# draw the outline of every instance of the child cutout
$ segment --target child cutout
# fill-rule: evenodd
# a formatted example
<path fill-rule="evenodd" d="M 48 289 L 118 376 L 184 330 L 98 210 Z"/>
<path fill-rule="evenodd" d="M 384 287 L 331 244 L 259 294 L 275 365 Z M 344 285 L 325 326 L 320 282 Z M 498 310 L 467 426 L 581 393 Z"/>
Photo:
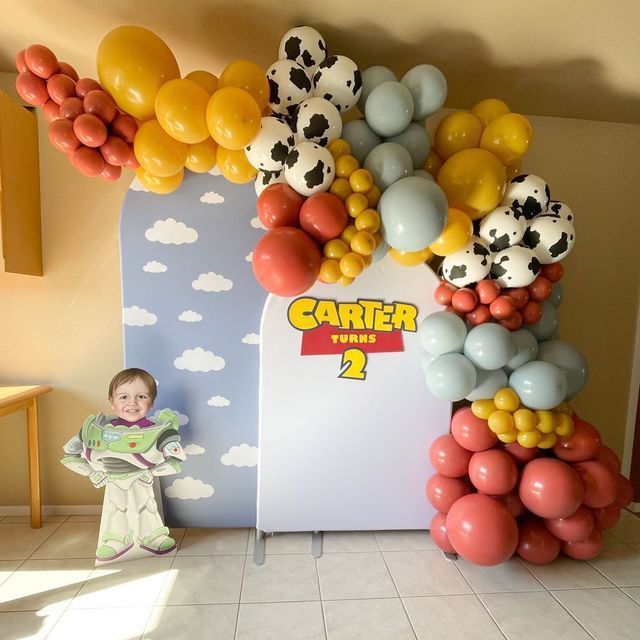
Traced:
<path fill-rule="evenodd" d="M 175 550 L 176 544 L 159 513 L 153 490 L 154 477 L 179 473 L 186 456 L 180 444 L 178 416 L 168 409 L 160 411 L 157 420 L 147 417 L 157 396 L 156 379 L 143 369 L 131 368 L 117 373 L 110 382 L 108 399 L 115 416 L 106 416 L 101 413 L 87 417 L 78 435 L 73 436 L 63 448 L 66 455 L 60 462 L 73 471 L 88 477 L 96 489 L 106 485 L 103 531 L 96 553 L 97 561 L 109 561 L 121 557 L 135 545 L 157 556 Z"/>

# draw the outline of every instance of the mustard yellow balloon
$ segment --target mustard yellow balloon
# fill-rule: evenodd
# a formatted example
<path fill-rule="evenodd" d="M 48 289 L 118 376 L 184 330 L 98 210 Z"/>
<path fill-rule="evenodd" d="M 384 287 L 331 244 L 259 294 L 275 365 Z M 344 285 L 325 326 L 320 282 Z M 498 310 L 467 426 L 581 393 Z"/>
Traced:
<path fill-rule="evenodd" d="M 350 248 L 349 244 L 340 238 L 336 238 L 330 240 L 324 244 L 323 249 L 324 256 L 330 259 L 338 260 L 348 252 L 349 252 Z"/>
<path fill-rule="evenodd" d="M 514 413 L 514 421 L 516 429 L 523 432 L 533 431 L 538 423 L 538 419 L 533 411 L 527 408 L 516 409 Z"/>
<path fill-rule="evenodd" d="M 519 397 L 515 391 L 509 387 L 503 387 L 496 392 L 493 399 L 496 406 L 499 410 L 510 412 L 514 412 L 519 408 L 520 402 Z"/>
<path fill-rule="evenodd" d="M 496 118 L 489 122 L 483 131 L 480 141 L 480 147 L 495 154 L 503 164 L 508 165 L 520 158 L 527 152 L 532 138 L 532 127 L 527 118 L 520 114 L 514 113 L 507 113 Z"/>
<path fill-rule="evenodd" d="M 320 271 L 318 277 L 319 280 L 325 283 L 336 283 L 342 274 L 340 270 L 338 259 L 324 258 L 322 261 Z"/>
<path fill-rule="evenodd" d="M 218 88 L 219 80 L 217 76 L 205 70 L 194 70 L 185 76 L 185 78 L 194 81 L 206 91 L 209 96 L 213 95 Z"/>
<path fill-rule="evenodd" d="M 159 36 L 142 27 L 128 25 L 118 27 L 109 32 L 100 42 L 97 53 L 97 69 L 100 82 L 104 88 L 113 98 L 121 110 L 141 120 L 148 120 L 154 117 L 155 98 L 161 86 L 166 82 L 180 77 L 179 65 L 170 49 Z"/>
<path fill-rule="evenodd" d="M 506 174 L 506 178 L 507 182 L 511 181 L 513 178 L 521 172 L 522 162 L 521 158 L 519 158 L 514 160 L 510 163 L 505 165 Z"/>
<path fill-rule="evenodd" d="M 431 149 L 424 164 L 422 168 L 431 174 L 435 181 L 443 164 L 442 158 L 436 153 L 434 149 Z"/>
<path fill-rule="evenodd" d="M 231 150 L 221 146 L 218 146 L 216 154 L 216 160 L 221 174 L 229 181 L 238 184 L 244 184 L 254 179 L 257 174 L 257 170 L 251 165 L 247 159 L 243 149 L 237 150 Z"/>
<path fill-rule="evenodd" d="M 546 410 L 539 410 L 535 412 L 537 417 L 538 423 L 535 427 L 543 434 L 548 434 L 553 433 L 556 428 L 556 424 L 553 412 Z"/>
<path fill-rule="evenodd" d="M 425 263 L 433 258 L 433 252 L 427 247 L 417 251 L 407 252 L 409 251 L 401 251 L 391 247 L 389 253 L 395 262 L 403 266 L 416 266 Z"/>
<path fill-rule="evenodd" d="M 366 208 L 355 217 L 355 226 L 358 231 L 367 231 L 374 234 L 380 229 L 381 223 L 381 218 L 379 213 L 374 209 Z"/>
<path fill-rule="evenodd" d="M 555 432 L 558 436 L 565 437 L 569 437 L 573 435 L 574 429 L 574 425 L 573 421 L 569 415 L 559 412 L 554 413 L 555 428 Z"/>
<path fill-rule="evenodd" d="M 204 141 L 188 146 L 187 156 L 185 162 L 185 167 L 195 173 L 205 173 L 211 170 L 216 165 L 216 155 L 218 146 L 212 138 L 208 137 Z"/>
<path fill-rule="evenodd" d="M 458 152 L 463 150 L 477 147 L 482 133 L 482 125 L 480 121 L 476 116 L 469 112 L 460 111 L 446 115 L 438 125 L 435 131 L 434 138 L 434 147 L 439 157 L 445 160 Z"/>
<path fill-rule="evenodd" d="M 363 256 L 370 256 L 375 250 L 376 246 L 376 242 L 373 234 L 367 231 L 358 231 L 353 237 L 350 244 L 350 247 L 352 251 Z"/>
<path fill-rule="evenodd" d="M 475 148 L 463 150 L 455 154 L 445 161 L 438 174 L 437 183 L 443 190 L 446 196 L 450 207 L 458 209 L 468 214 L 472 220 L 481 218 L 497 207 L 505 190 L 506 180 L 506 175 L 504 166 L 496 156 L 487 150 Z"/>
<path fill-rule="evenodd" d="M 550 449 L 557 443 L 558 437 L 555 433 L 548 433 L 541 437 L 540 441 L 539 441 L 537 446 L 542 449 Z"/>
<path fill-rule="evenodd" d="M 166 177 L 156 176 L 150 173 L 141 166 L 135 170 L 136 176 L 141 184 L 147 189 L 152 192 L 161 195 L 170 193 L 176 190 L 180 185 L 183 179 L 184 174 L 184 170 L 180 169 L 175 175 Z"/>
<path fill-rule="evenodd" d="M 446 256 L 462 248 L 469 240 L 473 232 L 473 224 L 469 216 L 465 212 L 449 207 L 446 225 L 442 233 L 429 247 L 433 254 L 440 256 Z"/>
<path fill-rule="evenodd" d="M 158 91 L 155 102 L 155 111 L 158 122 L 166 132 L 178 141 L 190 144 L 201 142 L 209 137 L 206 116 L 206 110 L 210 95 L 199 85 L 190 79 L 175 79 L 167 82 Z"/>
<path fill-rule="evenodd" d="M 542 438 L 542 436 L 540 432 L 536 430 L 531 431 L 517 431 L 517 442 L 522 446 L 526 448 L 533 448 L 537 447 Z"/>
<path fill-rule="evenodd" d="M 480 121 L 484 128 L 487 124 L 495 118 L 510 112 L 509 106 L 502 100 L 494 98 L 488 98 L 480 101 L 470 110 Z"/>
<path fill-rule="evenodd" d="M 472 402 L 471 406 L 471 410 L 474 416 L 478 418 L 488 420 L 491 414 L 497 410 L 497 409 L 492 399 L 485 399 L 481 400 L 476 400 Z"/>
<path fill-rule="evenodd" d="M 225 87 L 216 91 L 209 100 L 206 111 L 207 126 L 212 137 L 218 144 L 230 150 L 241 150 L 250 143 L 260 129 L 261 115 L 260 109 L 253 98 L 245 91 L 236 87 Z"/>
<path fill-rule="evenodd" d="M 512 414 L 507 411 L 502 410 L 499 410 L 492 412 L 488 419 L 488 426 L 491 431 L 497 434 L 504 433 L 508 433 L 514 430 L 514 420 Z"/>
<path fill-rule="evenodd" d="M 340 258 L 339 265 L 340 270 L 343 275 L 349 278 L 356 278 L 364 269 L 366 265 L 362 256 L 354 252 L 348 252 Z"/>
<path fill-rule="evenodd" d="M 341 138 L 338 138 L 331 141 L 327 147 L 330 152 L 335 160 L 342 156 L 351 154 L 351 147 L 349 143 L 345 140 Z"/>
<path fill-rule="evenodd" d="M 269 98 L 270 92 L 269 84 L 264 71 L 255 63 L 249 60 L 240 59 L 232 62 L 224 69 L 219 78 L 219 88 L 230 87 L 235 87 L 243 90 L 250 94 L 257 104 L 261 112 L 267 106 Z"/>
<path fill-rule="evenodd" d="M 168 177 L 173 176 L 183 168 L 187 154 L 187 145 L 174 139 L 161 127 L 157 120 L 150 120 L 139 126 L 134 139 L 134 151 L 136 158 L 142 167 L 151 174 L 160 177 Z"/>

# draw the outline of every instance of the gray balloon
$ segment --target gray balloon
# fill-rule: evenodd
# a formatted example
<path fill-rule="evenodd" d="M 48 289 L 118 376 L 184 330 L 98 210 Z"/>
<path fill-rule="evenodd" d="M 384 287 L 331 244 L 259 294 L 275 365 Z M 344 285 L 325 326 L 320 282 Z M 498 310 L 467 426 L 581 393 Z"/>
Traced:
<path fill-rule="evenodd" d="M 413 161 L 413 168 L 418 169 L 422 167 L 426 161 L 431 147 L 431 142 L 425 128 L 416 123 L 410 123 L 406 130 L 395 136 L 386 138 L 386 141 L 400 144 L 409 151 Z"/>
<path fill-rule="evenodd" d="M 521 401 L 525 406 L 535 410 L 545 410 L 552 409 L 565 400 L 568 386 L 566 376 L 559 367 L 549 362 L 536 360 L 524 364 L 515 370 L 509 377 L 509 385 L 518 395 Z"/>
<path fill-rule="evenodd" d="M 498 390 L 508 386 L 508 377 L 504 369 L 498 369 L 490 371 L 477 368 L 477 380 L 476 387 L 464 398 L 471 401 L 486 399 L 492 399 Z"/>
<path fill-rule="evenodd" d="M 418 120 L 430 116 L 443 106 L 447 96 L 447 82 L 443 73 L 436 66 L 425 64 L 421 64 L 410 69 L 404 76 L 401 81 L 411 92 L 415 108 L 414 119 Z"/>
<path fill-rule="evenodd" d="M 538 341 L 542 341 L 550 339 L 557 331 L 559 327 L 559 319 L 557 309 L 548 299 L 541 303 L 542 309 L 542 317 L 535 323 L 524 326 L 524 329 L 532 333 Z"/>
<path fill-rule="evenodd" d="M 365 105 L 369 95 L 373 89 L 383 82 L 390 81 L 397 81 L 395 74 L 388 68 L 383 66 L 377 65 L 368 68 L 361 72 L 362 88 L 360 96 L 357 105 L 362 114 L 364 113 Z"/>
<path fill-rule="evenodd" d="M 420 177 L 426 179 L 427 179 L 433 182 L 435 181 L 433 177 L 428 171 L 421 169 L 415 169 L 412 175 L 416 177 Z"/>
<path fill-rule="evenodd" d="M 581 352 L 568 342 L 558 338 L 555 338 L 550 340 L 541 342 L 538 349 L 538 360 L 549 362 L 559 367 L 564 373 L 567 380 L 567 399 L 571 399 L 584 388 L 588 380 L 589 374 L 588 362 Z"/>
<path fill-rule="evenodd" d="M 369 126 L 364 119 L 357 119 L 349 122 L 343 125 L 341 137 L 347 141 L 351 148 L 351 153 L 358 161 L 362 167 L 366 158 L 370 151 L 382 142 L 382 138 L 375 133 Z"/>
<path fill-rule="evenodd" d="M 392 184 L 403 178 L 412 176 L 413 172 L 413 162 L 409 151 L 399 144 L 394 142 L 385 142 L 373 148 L 367 156 L 364 162 L 364 167 L 372 174 L 374 182 L 383 192 Z"/>
<path fill-rule="evenodd" d="M 511 334 L 515 344 L 515 353 L 505 366 L 506 371 L 510 373 L 522 365 L 537 358 L 538 350 L 538 341 L 532 333 L 523 329 L 515 330 Z"/>
<path fill-rule="evenodd" d="M 477 375 L 475 367 L 464 355 L 455 353 L 441 355 L 434 359 L 427 369 L 426 376 L 427 387 L 435 397 L 451 402 L 462 400 L 476 387 Z"/>
<path fill-rule="evenodd" d="M 464 346 L 464 353 L 475 366 L 487 370 L 493 370 L 503 368 L 514 354 L 515 344 L 509 330 L 499 324 L 491 323 L 485 323 L 473 327 L 468 334 Z"/>
<path fill-rule="evenodd" d="M 556 308 L 560 305 L 563 299 L 563 288 L 561 282 L 557 282 L 553 284 L 551 294 L 547 300 Z"/>
<path fill-rule="evenodd" d="M 463 348 L 467 334 L 467 329 L 463 320 L 454 313 L 443 311 L 438 311 L 427 316 L 420 324 L 418 328 L 418 336 L 421 346 L 426 352 L 435 356 L 447 353 L 460 353 Z"/>
<path fill-rule="evenodd" d="M 424 375 L 426 376 L 427 369 L 430 365 L 438 356 L 433 355 L 423 350 L 420 357 L 420 364 Z"/>
<path fill-rule="evenodd" d="M 369 94 L 365 107 L 365 118 L 370 127 L 379 135 L 383 137 L 391 137 L 399 134 L 407 128 L 414 116 L 414 107 L 411 93 L 406 86 L 396 81 L 386 81 L 375 87 Z"/>

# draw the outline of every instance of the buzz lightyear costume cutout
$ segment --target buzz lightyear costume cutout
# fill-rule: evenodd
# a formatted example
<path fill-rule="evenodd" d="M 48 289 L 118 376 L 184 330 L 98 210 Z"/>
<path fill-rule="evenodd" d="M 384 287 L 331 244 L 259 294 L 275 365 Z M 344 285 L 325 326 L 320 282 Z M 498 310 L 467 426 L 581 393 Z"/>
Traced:
<path fill-rule="evenodd" d="M 103 532 L 96 551 L 96 561 L 111 561 L 124 555 L 137 543 L 141 549 L 156 555 L 162 555 L 175 549 L 176 545 L 159 513 L 153 490 L 154 478 L 179 473 L 186 456 L 180 444 L 178 416 L 170 410 L 163 409 L 155 422 L 145 418 L 144 426 L 118 424 L 118 417 L 108 417 L 101 413 L 87 417 L 79 433 L 71 438 L 63 448 L 66 455 L 60 462 L 72 471 L 89 478 L 96 488 L 106 486 L 104 507 L 109 510 L 103 516 Z M 134 518 L 130 512 L 131 498 L 136 511 Z"/>

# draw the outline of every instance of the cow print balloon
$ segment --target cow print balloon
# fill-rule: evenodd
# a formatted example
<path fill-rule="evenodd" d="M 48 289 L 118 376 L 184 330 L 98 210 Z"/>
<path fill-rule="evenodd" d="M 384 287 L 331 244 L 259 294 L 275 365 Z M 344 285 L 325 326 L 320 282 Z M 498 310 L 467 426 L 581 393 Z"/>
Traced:
<path fill-rule="evenodd" d="M 279 60 L 270 66 L 266 73 L 270 89 L 269 105 L 274 112 L 288 116 L 292 115 L 298 105 L 311 95 L 311 81 L 305 69 L 295 62 L 288 60 Z"/>
<path fill-rule="evenodd" d="M 273 117 L 262 117 L 261 126 L 257 135 L 245 149 L 245 154 L 250 164 L 258 170 L 279 171 L 283 169 L 285 160 L 295 143 L 293 133 L 286 123 Z"/>
<path fill-rule="evenodd" d="M 326 42 L 320 33 L 315 29 L 309 26 L 300 26 L 289 30 L 283 37 L 280 43 L 278 56 L 280 60 L 287 59 L 295 62 L 308 70 L 314 70 L 316 66 L 326 58 L 327 51 Z"/>
<path fill-rule="evenodd" d="M 575 240 L 575 231 L 573 225 L 569 220 L 555 216 L 547 215 L 538 217 L 531 222 L 524 236 L 523 244 L 532 249 L 542 264 L 551 264 L 561 260 L 572 250 Z"/>
<path fill-rule="evenodd" d="M 538 176 L 530 174 L 523 174 L 514 177 L 507 186 L 500 204 L 509 207 L 515 211 L 518 216 L 529 220 L 538 215 L 546 213 L 550 198 L 550 192 L 549 187 L 545 181 Z"/>
<path fill-rule="evenodd" d="M 496 280 L 499 285 L 503 288 L 516 288 L 525 287 L 532 283 L 540 272 L 540 261 L 536 256 L 532 249 L 520 246 L 514 246 L 503 250 L 494 255 L 490 272 L 491 278 Z"/>
<path fill-rule="evenodd" d="M 284 175 L 284 170 L 280 171 L 259 171 L 255 180 L 254 186 L 256 194 L 259 197 L 263 190 L 272 184 L 279 183 L 286 183 L 286 179 Z"/>
<path fill-rule="evenodd" d="M 573 224 L 574 216 L 573 212 L 569 206 L 565 203 L 558 201 L 551 201 L 548 208 L 548 215 L 554 215 L 567 220 Z"/>
<path fill-rule="evenodd" d="M 491 265 L 491 253 L 487 245 L 483 240 L 476 236 L 472 236 L 468 243 L 461 249 L 446 256 L 442 263 L 442 272 L 444 279 L 458 287 L 465 287 L 484 279 L 488 275 Z"/>
<path fill-rule="evenodd" d="M 341 113 L 348 111 L 358 102 L 362 89 L 362 80 L 360 71 L 356 64 L 346 56 L 337 55 L 328 57 L 318 66 L 313 78 L 313 95 L 327 99 L 338 108 Z"/>
<path fill-rule="evenodd" d="M 332 155 L 326 148 L 309 141 L 305 141 L 296 145 L 286 159 L 284 173 L 287 182 L 297 192 L 304 196 L 309 196 L 328 189 L 335 177 L 335 163 Z"/>
<path fill-rule="evenodd" d="M 340 136 L 342 132 L 342 120 L 338 109 L 326 99 L 314 97 L 303 101 L 299 106 L 293 118 L 292 129 L 297 143 L 307 140 L 314 142 L 322 146 L 326 146 L 332 141 Z"/>
<path fill-rule="evenodd" d="M 495 209 L 484 217 L 481 221 L 479 235 L 488 245 L 490 250 L 494 253 L 512 246 L 519 244 L 523 237 L 526 230 L 526 223 L 523 217 L 518 217 L 514 211 L 508 207 L 504 206 L 500 206 Z"/>

